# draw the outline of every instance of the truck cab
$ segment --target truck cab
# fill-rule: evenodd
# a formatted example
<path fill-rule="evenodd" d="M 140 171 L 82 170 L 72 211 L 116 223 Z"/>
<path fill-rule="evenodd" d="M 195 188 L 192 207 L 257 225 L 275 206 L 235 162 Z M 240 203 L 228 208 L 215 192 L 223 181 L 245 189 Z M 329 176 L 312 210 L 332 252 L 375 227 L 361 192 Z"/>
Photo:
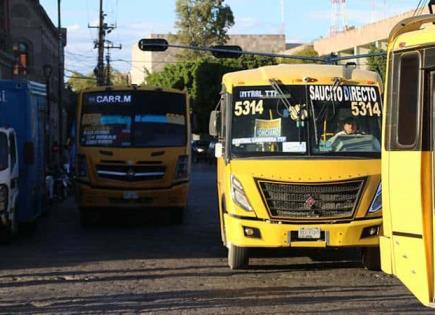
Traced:
<path fill-rule="evenodd" d="M 13 237 L 17 230 L 16 218 L 15 214 L 16 208 L 16 203 L 18 195 L 18 178 L 19 170 L 17 158 L 17 154 L 16 135 L 14 130 L 10 128 L 0 128 L 0 224 L 1 222 L 0 242 L 8 241 Z"/>

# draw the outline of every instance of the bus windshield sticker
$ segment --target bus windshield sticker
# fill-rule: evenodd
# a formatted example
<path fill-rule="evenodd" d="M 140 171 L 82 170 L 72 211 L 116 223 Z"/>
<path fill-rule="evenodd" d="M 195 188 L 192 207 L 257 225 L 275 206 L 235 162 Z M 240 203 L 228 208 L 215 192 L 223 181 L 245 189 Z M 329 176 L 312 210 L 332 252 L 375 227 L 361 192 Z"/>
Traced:
<path fill-rule="evenodd" d="M 168 123 L 172 124 L 181 125 L 185 125 L 186 123 L 184 115 L 169 113 L 166 115 Z"/>
<path fill-rule="evenodd" d="M 283 152 L 306 152 L 307 150 L 306 142 L 300 142 L 297 141 L 293 142 L 284 142 L 283 145 L 283 149 L 282 147 Z"/>
<path fill-rule="evenodd" d="M 130 116 L 114 115 L 102 115 L 102 116 L 99 123 L 102 125 L 127 125 L 129 128 L 131 125 L 131 118 Z"/>
<path fill-rule="evenodd" d="M 262 119 L 256 119 L 255 122 L 255 131 L 254 133 L 256 137 L 281 137 L 281 118 L 277 118 L 279 119 L 266 120 Z"/>
<path fill-rule="evenodd" d="M 236 138 L 232 139 L 232 144 L 235 145 L 247 144 L 266 143 L 281 143 L 287 141 L 286 137 L 253 137 L 249 138 Z"/>
<path fill-rule="evenodd" d="M 183 115 L 174 114 L 168 113 L 170 114 L 162 115 L 135 115 L 134 122 L 137 123 L 151 123 L 164 124 L 168 124 L 185 125 L 185 119 Z"/>

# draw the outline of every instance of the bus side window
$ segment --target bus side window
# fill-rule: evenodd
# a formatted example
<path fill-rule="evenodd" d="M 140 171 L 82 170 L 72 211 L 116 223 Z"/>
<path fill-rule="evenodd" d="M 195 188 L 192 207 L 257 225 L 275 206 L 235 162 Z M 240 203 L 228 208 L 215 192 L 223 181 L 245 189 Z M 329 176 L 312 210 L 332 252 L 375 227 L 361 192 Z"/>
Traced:
<path fill-rule="evenodd" d="M 417 150 L 419 145 L 418 140 L 420 125 L 419 119 L 420 115 L 420 99 L 421 75 L 420 71 L 421 65 L 420 56 L 420 52 L 411 52 L 398 55 L 394 57 L 393 75 L 398 79 L 396 84 L 392 88 L 393 90 L 389 99 L 391 105 L 387 124 L 392 128 L 388 140 L 387 150 Z"/>

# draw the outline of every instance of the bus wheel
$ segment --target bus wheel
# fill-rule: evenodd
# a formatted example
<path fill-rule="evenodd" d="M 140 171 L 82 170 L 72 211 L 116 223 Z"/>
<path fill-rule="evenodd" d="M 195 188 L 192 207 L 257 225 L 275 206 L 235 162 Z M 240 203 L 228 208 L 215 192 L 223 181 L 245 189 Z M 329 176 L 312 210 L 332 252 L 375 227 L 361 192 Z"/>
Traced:
<path fill-rule="evenodd" d="M 249 262 L 248 248 L 243 247 L 239 247 L 229 243 L 228 246 L 228 264 L 231 269 L 234 270 L 246 268 L 248 266 Z"/>
<path fill-rule="evenodd" d="M 171 223 L 177 225 L 182 224 L 184 219 L 184 208 L 182 207 L 177 207 L 179 208 L 175 208 L 171 209 Z"/>
<path fill-rule="evenodd" d="M 379 271 L 381 270 L 380 265 L 381 264 L 380 259 L 380 252 L 379 247 L 368 247 L 362 249 L 362 263 L 365 268 L 369 270 L 375 271 Z"/>

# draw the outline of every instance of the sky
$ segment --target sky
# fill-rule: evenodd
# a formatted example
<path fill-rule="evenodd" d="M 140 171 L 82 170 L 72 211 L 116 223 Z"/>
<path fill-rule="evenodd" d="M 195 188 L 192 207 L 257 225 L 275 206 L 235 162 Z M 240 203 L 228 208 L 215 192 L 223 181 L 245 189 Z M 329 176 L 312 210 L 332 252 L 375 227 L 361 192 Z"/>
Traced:
<path fill-rule="evenodd" d="M 224 0 L 232 9 L 235 19 L 235 24 L 230 30 L 230 34 L 273 34 L 280 33 L 283 28 L 282 15 L 284 19 L 286 42 L 310 42 L 329 33 L 331 18 L 331 7 L 330 0 Z M 125 72 L 129 71 L 131 62 L 131 46 L 137 44 L 138 40 L 152 33 L 164 33 L 175 32 L 174 26 L 176 18 L 175 11 L 175 0 L 104 0 L 104 10 L 107 15 L 106 22 L 117 25 L 117 29 L 106 37 L 114 43 L 123 45 L 121 50 L 112 50 L 113 67 Z M 70 71 L 78 71 L 84 74 L 91 72 L 95 66 L 97 51 L 94 47 L 94 41 L 97 37 L 97 29 L 89 29 L 87 25 L 97 25 L 99 4 L 99 0 L 61 0 L 61 10 L 62 26 L 68 29 L 68 42 L 65 53 L 67 76 Z M 415 9 L 419 1 L 415 0 L 347 0 L 346 12 L 349 25 L 358 26 L 368 23 L 409 10 Z M 57 0 L 40 0 L 40 2 L 57 26 Z M 280 10 L 283 1 L 285 10 Z"/>

